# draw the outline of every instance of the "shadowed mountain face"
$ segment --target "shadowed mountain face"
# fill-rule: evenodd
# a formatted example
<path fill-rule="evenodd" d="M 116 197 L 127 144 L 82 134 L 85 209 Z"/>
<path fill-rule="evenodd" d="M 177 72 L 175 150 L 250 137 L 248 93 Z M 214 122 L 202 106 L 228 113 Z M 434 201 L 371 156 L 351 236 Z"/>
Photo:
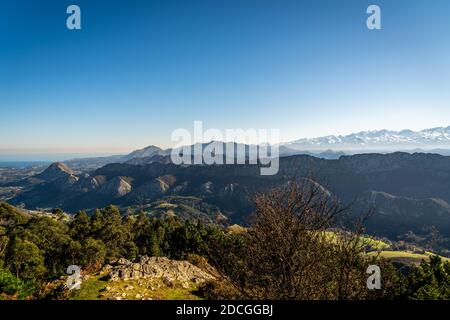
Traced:
<path fill-rule="evenodd" d="M 435 198 L 419 199 L 395 196 L 384 192 L 368 191 L 360 195 L 355 202 L 352 210 L 356 212 L 362 212 L 368 208 L 374 208 L 374 213 L 366 222 L 365 226 L 373 235 L 384 236 L 393 239 L 398 235 L 406 234 L 407 232 L 412 231 L 417 234 L 426 233 L 426 228 L 432 226 L 437 226 L 441 233 L 448 237 L 450 234 L 450 207 L 449 203 L 441 199 Z"/>
<path fill-rule="evenodd" d="M 229 223 L 244 223 L 252 208 L 250 199 L 257 192 L 286 183 L 288 179 L 313 176 L 315 181 L 321 184 L 345 203 L 356 201 L 354 207 L 361 212 L 375 206 L 375 212 L 368 224 L 369 230 L 377 234 L 393 237 L 410 230 L 417 232 L 426 225 L 434 225 L 449 237 L 450 230 L 450 157 L 431 154 L 392 153 L 384 155 L 380 154 L 366 154 L 350 156 L 343 156 L 335 160 L 327 160 L 305 155 L 284 157 L 280 158 L 280 169 L 278 174 L 273 176 L 261 176 L 259 165 L 202 165 L 178 166 L 169 162 L 144 164 L 119 163 L 107 165 L 88 174 L 75 175 L 67 167 L 54 164 L 31 180 L 40 182 L 36 184 L 29 184 L 27 190 L 11 200 L 15 204 L 23 203 L 28 207 L 61 207 L 70 212 L 78 210 L 105 206 L 110 203 L 125 207 L 148 203 L 167 197 L 183 197 L 192 196 L 218 208 L 228 217 Z"/>
<path fill-rule="evenodd" d="M 399 152 L 385 155 L 379 154 L 365 154 L 342 157 L 338 160 L 325 160 L 299 156 L 289 157 L 282 161 L 281 174 L 294 176 L 298 171 L 302 174 L 309 170 L 315 173 L 321 183 L 325 179 L 330 183 L 326 184 L 343 199 L 350 200 L 360 193 L 368 190 L 383 191 L 394 195 L 417 198 L 440 198 L 450 202 L 450 158 L 433 154 L 411 154 Z"/>

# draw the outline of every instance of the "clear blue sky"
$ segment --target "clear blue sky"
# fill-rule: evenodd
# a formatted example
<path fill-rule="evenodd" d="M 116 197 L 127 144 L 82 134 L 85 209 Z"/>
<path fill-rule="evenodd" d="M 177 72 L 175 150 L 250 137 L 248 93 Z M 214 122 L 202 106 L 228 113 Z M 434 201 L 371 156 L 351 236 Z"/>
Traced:
<path fill-rule="evenodd" d="M 333 1 L 235 0 L 198 0 L 98 1 L 93 0 L 49 1 L 0 0 L 0 154 L 81 152 L 85 153 L 124 152 L 151 144 L 167 147 L 171 145 L 170 134 L 176 128 L 192 129 L 194 120 L 202 120 L 207 128 L 280 128 L 282 140 L 377 129 L 417 129 L 450 125 L 450 0 Z M 378 4 L 382 11 L 382 31 L 369 31 L 366 27 L 366 9 L 369 4 Z M 69 31 L 66 27 L 66 7 L 71 4 L 80 5 L 82 13 L 82 31 Z"/>

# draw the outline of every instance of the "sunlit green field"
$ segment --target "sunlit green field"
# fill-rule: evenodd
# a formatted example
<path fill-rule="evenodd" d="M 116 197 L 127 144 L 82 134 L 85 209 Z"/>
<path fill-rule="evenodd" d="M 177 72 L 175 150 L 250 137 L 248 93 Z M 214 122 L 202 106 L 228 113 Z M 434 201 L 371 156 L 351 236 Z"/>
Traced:
<path fill-rule="evenodd" d="M 430 252 L 427 252 L 423 254 L 415 253 L 404 251 L 390 251 L 386 250 L 386 251 L 375 252 L 371 252 L 367 254 L 373 256 L 375 255 L 386 259 L 395 260 L 414 263 L 417 264 L 421 262 L 422 260 L 427 261 L 429 261 L 430 257 L 430 256 L 434 255 Z M 449 261 L 450 263 L 450 258 L 442 257 L 441 257 L 444 261 Z"/>

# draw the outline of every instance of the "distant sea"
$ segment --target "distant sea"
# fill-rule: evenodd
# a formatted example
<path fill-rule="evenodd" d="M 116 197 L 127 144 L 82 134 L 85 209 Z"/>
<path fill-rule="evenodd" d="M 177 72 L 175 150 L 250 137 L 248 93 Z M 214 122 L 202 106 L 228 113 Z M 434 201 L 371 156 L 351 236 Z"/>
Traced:
<path fill-rule="evenodd" d="M 109 156 L 113 154 L 109 153 L 98 153 L 94 154 L 90 153 L 67 153 L 61 154 L 57 153 L 53 154 L 4 154 L 0 153 L 0 167 L 5 167 L 24 168 L 32 166 L 41 165 L 48 165 L 54 162 L 59 161 L 65 161 L 73 159 Z"/>
<path fill-rule="evenodd" d="M 0 167 L 17 168 L 25 168 L 29 167 L 42 165 L 46 165 L 50 164 L 50 162 L 44 161 L 0 161 Z"/>

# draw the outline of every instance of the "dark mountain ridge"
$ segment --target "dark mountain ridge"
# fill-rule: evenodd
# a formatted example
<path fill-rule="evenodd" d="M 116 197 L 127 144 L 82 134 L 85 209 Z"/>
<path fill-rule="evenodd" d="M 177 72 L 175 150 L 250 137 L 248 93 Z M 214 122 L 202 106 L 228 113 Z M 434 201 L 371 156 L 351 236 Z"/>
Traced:
<path fill-rule="evenodd" d="M 21 203 L 30 208 L 59 206 L 72 213 L 78 210 L 105 206 L 111 203 L 124 207 L 135 206 L 140 203 L 148 203 L 166 197 L 181 197 L 192 196 L 212 205 L 219 207 L 229 218 L 230 223 L 244 223 L 252 209 L 251 198 L 255 193 L 286 183 L 291 178 L 311 177 L 335 195 L 345 203 L 356 201 L 357 207 L 361 211 L 368 210 L 361 205 L 377 207 L 369 225 L 373 232 L 380 235 L 394 236 L 406 230 L 418 232 L 426 225 L 434 225 L 450 237 L 450 158 L 434 154 L 396 152 L 389 154 L 365 154 L 349 156 L 343 156 L 338 159 L 328 160 L 306 155 L 297 155 L 280 158 L 280 168 L 277 175 L 269 176 L 260 176 L 260 165 L 175 165 L 171 163 L 153 162 L 149 164 L 136 165 L 128 163 L 119 163 L 109 164 L 88 174 L 77 176 L 63 170 L 65 176 L 54 175 L 55 179 L 41 182 L 11 200 L 15 204 Z M 388 224 L 403 226 L 394 228 L 389 228 Z"/>

